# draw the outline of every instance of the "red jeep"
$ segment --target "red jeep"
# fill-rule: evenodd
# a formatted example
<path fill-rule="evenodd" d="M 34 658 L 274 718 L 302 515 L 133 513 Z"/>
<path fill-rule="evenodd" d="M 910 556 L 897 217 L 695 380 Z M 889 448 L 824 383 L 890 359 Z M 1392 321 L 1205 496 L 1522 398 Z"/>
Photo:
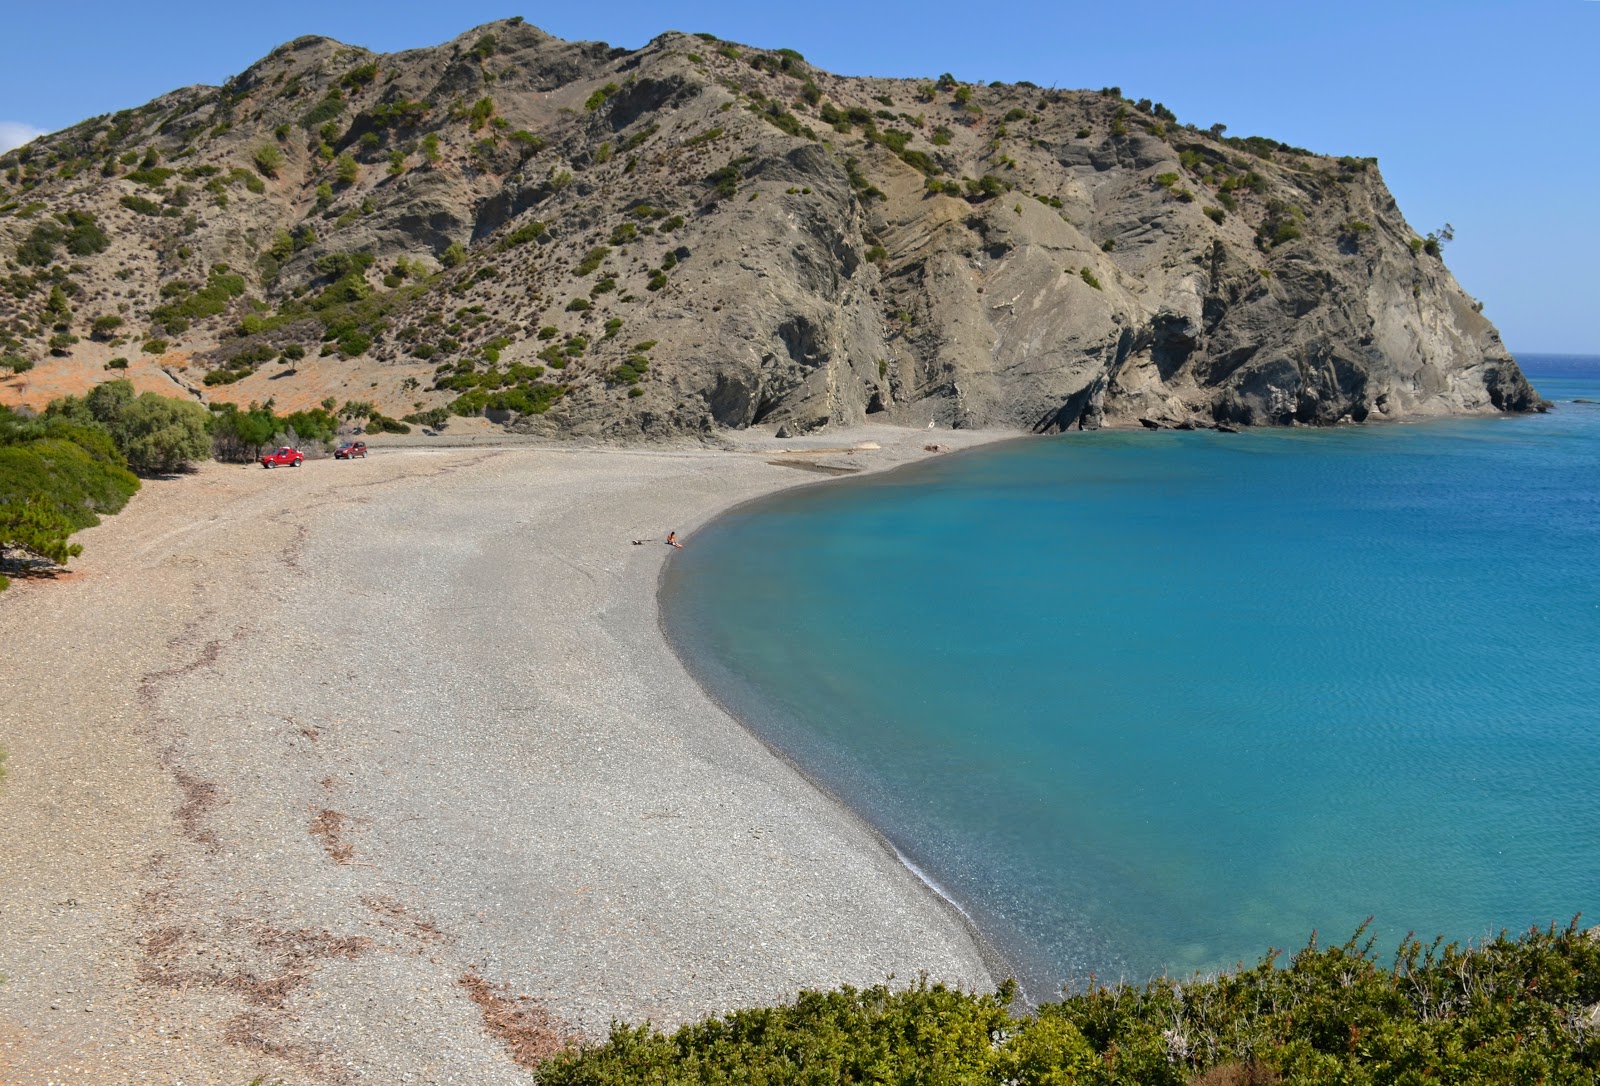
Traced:
<path fill-rule="evenodd" d="M 269 469 L 279 466 L 286 465 L 296 468 L 300 467 L 304 458 L 301 452 L 292 447 L 285 446 L 263 455 L 260 459 L 262 466 Z"/>

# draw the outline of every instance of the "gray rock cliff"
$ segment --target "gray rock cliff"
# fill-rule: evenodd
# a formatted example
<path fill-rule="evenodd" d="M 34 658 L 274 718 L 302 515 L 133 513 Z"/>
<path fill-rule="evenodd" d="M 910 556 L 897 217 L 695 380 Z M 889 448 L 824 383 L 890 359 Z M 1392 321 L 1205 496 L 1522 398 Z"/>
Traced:
<path fill-rule="evenodd" d="M 1490 324 L 1441 262 L 1438 242 L 1410 229 L 1371 160 L 1325 157 L 1259 138 L 1236 140 L 1181 124 L 1162 106 L 1103 92 L 833 76 L 796 55 L 668 32 L 637 51 L 561 41 L 515 19 L 479 28 L 438 47 L 382 56 L 317 37 L 289 42 L 221 88 L 188 87 L 135 110 L 91 120 L 0 158 L 0 253 L 9 263 L 0 309 L 0 354 L 47 364 L 98 337 L 129 351 L 181 350 L 195 378 L 216 370 L 208 396 L 259 387 L 268 372 L 283 403 L 295 399 L 297 352 L 360 368 L 387 402 L 488 414 L 523 429 L 599 436 L 664 435 L 782 422 L 793 432 L 864 420 L 1056 430 L 1155 421 L 1286 425 L 1535 408 L 1539 401 Z"/>

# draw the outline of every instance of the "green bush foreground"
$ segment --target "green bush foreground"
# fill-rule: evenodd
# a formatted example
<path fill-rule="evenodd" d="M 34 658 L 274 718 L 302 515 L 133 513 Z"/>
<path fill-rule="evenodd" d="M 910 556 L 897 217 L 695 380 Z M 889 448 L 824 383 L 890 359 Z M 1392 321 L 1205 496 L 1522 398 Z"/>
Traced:
<path fill-rule="evenodd" d="M 1183 1086 L 1261 1083 L 1310 1084 L 1540 1083 L 1593 1085 L 1600 1066 L 1600 941 L 1573 925 L 1565 929 L 1533 930 L 1517 939 L 1500 938 L 1469 948 L 1405 939 L 1390 969 L 1379 966 L 1361 932 L 1341 946 L 1321 949 L 1314 940 L 1281 967 L 1274 952 L 1253 968 L 1184 983 L 1164 977 L 1141 987 L 1096 985 L 1023 1016 L 1011 1013 L 1012 986 L 990 996 L 961 993 L 925 981 L 901 993 L 883 987 L 802 993 L 788 1005 L 742 1011 L 683 1027 L 672 1035 L 616 1024 L 607 1043 L 551 1059 L 539 1068 L 544 1086 L 855 1083 Z"/>

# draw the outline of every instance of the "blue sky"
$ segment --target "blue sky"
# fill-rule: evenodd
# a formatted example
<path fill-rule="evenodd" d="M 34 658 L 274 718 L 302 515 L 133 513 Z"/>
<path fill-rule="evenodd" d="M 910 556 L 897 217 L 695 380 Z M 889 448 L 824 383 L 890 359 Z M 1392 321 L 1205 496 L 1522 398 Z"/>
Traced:
<path fill-rule="evenodd" d="M 753 45 L 796 48 L 821 67 L 844 74 L 926 77 L 949 71 L 965 81 L 1020 80 L 1069 88 L 1120 85 L 1129 96 L 1161 100 L 1185 122 L 1227 124 L 1231 135 L 1261 134 L 1331 154 L 1374 155 L 1412 226 L 1423 233 L 1450 221 L 1457 232 L 1446 259 L 1467 291 L 1482 300 L 1513 351 L 1600 353 L 1600 270 L 1600 140 L 1596 139 L 1595 47 L 1600 36 L 1600 0 L 1303 3 L 1149 1 L 1135 5 L 1022 0 L 996 5 L 969 2 L 645 3 L 634 0 L 538 7 L 507 0 L 438 3 L 280 0 L 259 4 L 168 2 L 152 5 L 88 1 L 8 5 L 0 54 L 0 146 L 101 113 L 134 106 L 181 85 L 220 82 L 294 36 L 316 33 L 384 52 L 439 43 L 485 21 L 518 14 L 556 36 L 636 47 L 663 30 L 705 31 Z"/>

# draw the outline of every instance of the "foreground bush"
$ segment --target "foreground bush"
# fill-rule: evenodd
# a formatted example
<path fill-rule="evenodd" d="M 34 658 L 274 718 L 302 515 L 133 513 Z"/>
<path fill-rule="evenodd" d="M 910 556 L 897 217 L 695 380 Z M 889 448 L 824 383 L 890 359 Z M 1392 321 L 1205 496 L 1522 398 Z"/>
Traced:
<path fill-rule="evenodd" d="M 684 1027 L 670 1035 L 616 1024 L 607 1043 L 550 1060 L 539 1069 L 545 1086 L 599 1086 L 751 1083 L 1102 1084 L 1106 1086 L 1243 1086 L 1250 1083 L 1318 1084 L 1541 1083 L 1593 1086 L 1600 1062 L 1600 941 L 1574 925 L 1470 947 L 1404 941 L 1388 970 L 1375 963 L 1370 940 L 1323 949 L 1314 940 L 1282 967 L 1273 953 L 1252 969 L 1185 983 L 1163 978 L 1142 986 L 1097 986 L 1021 1017 L 1011 1014 L 1009 985 L 993 996 L 964 994 L 924 983 L 898 994 L 883 988 L 802 994 L 785 1006 L 742 1011 Z"/>
<path fill-rule="evenodd" d="M 95 425 L 81 425 L 63 417 L 25 419 L 0 406 L 0 567 L 13 568 L 19 559 L 31 562 L 60 563 L 80 552 L 79 545 L 67 542 L 72 533 L 97 523 L 100 515 L 118 512 L 140 486 L 108 432 Z M 0 574 L 0 589 L 6 585 Z"/>
<path fill-rule="evenodd" d="M 209 414 L 199 404 L 169 398 L 150 391 L 136 397 L 131 383 L 124 378 L 99 384 L 82 398 L 72 397 L 54 401 L 46 408 L 46 417 L 66 419 L 86 428 L 101 427 L 109 434 L 131 470 L 142 475 L 168 473 L 187 469 L 193 461 L 210 458 Z"/>

